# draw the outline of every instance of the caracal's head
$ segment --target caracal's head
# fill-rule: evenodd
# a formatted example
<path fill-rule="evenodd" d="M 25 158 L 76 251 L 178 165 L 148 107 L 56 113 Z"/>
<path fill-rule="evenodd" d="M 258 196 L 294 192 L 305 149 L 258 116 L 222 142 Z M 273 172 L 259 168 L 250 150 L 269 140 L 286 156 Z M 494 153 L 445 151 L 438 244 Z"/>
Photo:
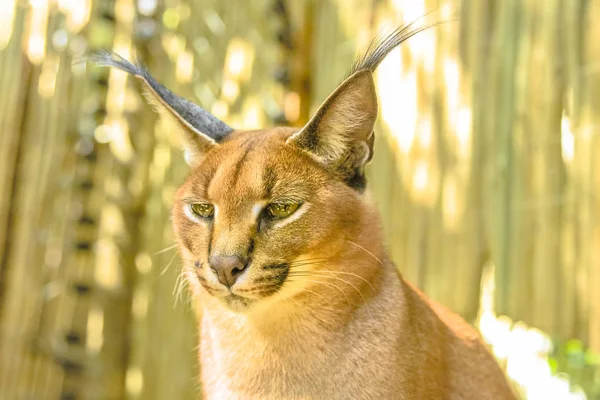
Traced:
<path fill-rule="evenodd" d="M 364 197 L 365 183 L 364 168 L 373 155 L 374 126 L 377 115 L 377 101 L 372 71 L 389 50 L 406 38 L 398 31 L 357 62 L 349 75 L 324 102 L 303 128 L 282 127 L 251 131 L 234 130 L 200 107 L 177 96 L 155 81 L 144 69 L 110 53 L 100 53 L 92 58 L 97 63 L 123 69 L 140 79 L 144 84 L 148 97 L 163 117 L 167 118 L 183 139 L 186 160 L 191 167 L 189 176 L 177 192 L 172 212 L 175 232 L 188 278 L 199 294 L 234 311 L 262 310 L 282 300 L 298 301 L 311 294 L 323 298 L 324 289 L 349 300 L 355 291 L 360 295 L 374 269 L 380 268 L 378 228 L 368 230 L 369 226 L 377 227 L 377 217 Z"/>

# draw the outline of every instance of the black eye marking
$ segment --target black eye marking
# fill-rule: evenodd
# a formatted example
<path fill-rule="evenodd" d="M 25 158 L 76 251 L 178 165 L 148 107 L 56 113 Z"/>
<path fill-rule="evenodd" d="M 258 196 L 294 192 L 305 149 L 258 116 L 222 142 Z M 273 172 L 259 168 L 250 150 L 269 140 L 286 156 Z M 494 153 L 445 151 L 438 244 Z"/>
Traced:
<path fill-rule="evenodd" d="M 268 213 L 267 212 L 265 207 L 263 207 L 257 218 L 257 230 L 258 232 L 262 232 L 265 228 L 265 224 L 268 223 L 267 218 L 266 218 Z"/>
<path fill-rule="evenodd" d="M 207 254 L 210 256 L 212 249 L 213 233 L 214 225 L 211 220 L 209 227 L 208 243 L 207 250 Z"/>

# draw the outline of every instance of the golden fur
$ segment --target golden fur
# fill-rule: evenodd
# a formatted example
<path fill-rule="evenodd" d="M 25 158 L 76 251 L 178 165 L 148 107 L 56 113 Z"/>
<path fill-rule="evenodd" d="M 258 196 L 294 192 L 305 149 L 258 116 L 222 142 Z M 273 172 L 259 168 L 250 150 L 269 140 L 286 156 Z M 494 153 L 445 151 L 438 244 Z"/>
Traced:
<path fill-rule="evenodd" d="M 145 69 L 107 51 L 94 56 L 96 63 L 122 69 L 141 79 L 152 102 L 181 135 L 192 171 L 177 192 L 173 210 L 173 223 L 187 278 L 194 292 L 194 304 L 200 312 L 200 356 L 204 397 L 211 400 L 326 399 L 514 399 L 505 377 L 474 329 L 459 317 L 430 300 L 400 276 L 384 249 L 378 213 L 365 192 L 364 166 L 373 156 L 374 126 L 377 115 L 377 99 L 372 73 L 387 53 L 401 42 L 423 29 L 409 25 L 374 43 L 352 68 L 350 76 L 331 94 L 303 129 L 279 128 L 255 131 L 235 131 L 198 106 L 179 97 L 155 81 Z M 270 214 L 270 206 L 291 204 L 295 210 L 283 217 Z"/>
<path fill-rule="evenodd" d="M 383 247 L 378 215 L 366 196 L 342 183 L 305 153 L 286 144 L 286 138 L 295 133 L 293 129 L 278 128 L 271 130 L 233 133 L 230 138 L 208 154 L 203 164 L 194 170 L 178 192 L 174 212 L 174 224 L 189 271 L 188 276 L 202 309 L 200 351 L 204 397 L 210 399 L 508 399 L 513 398 L 502 372 L 473 329 L 458 317 L 431 301 L 402 279 L 388 258 Z M 212 230 L 213 251 L 235 254 L 247 250 L 251 236 L 255 235 L 252 263 L 246 274 L 231 289 L 232 293 L 248 297 L 248 302 L 228 302 L 229 291 L 217 282 L 207 263 L 208 227 L 190 221 L 182 210 L 191 199 L 210 199 L 220 209 Z M 256 220 L 250 217 L 253 204 L 272 200 L 264 197 L 265 170 L 278 178 L 273 195 L 295 197 L 310 203 L 310 208 L 299 219 L 280 228 L 256 235 Z M 270 271 L 262 269 L 265 265 L 290 262 L 288 277 L 282 287 L 266 288 L 264 282 Z M 192 267 L 197 260 L 201 267 Z"/>

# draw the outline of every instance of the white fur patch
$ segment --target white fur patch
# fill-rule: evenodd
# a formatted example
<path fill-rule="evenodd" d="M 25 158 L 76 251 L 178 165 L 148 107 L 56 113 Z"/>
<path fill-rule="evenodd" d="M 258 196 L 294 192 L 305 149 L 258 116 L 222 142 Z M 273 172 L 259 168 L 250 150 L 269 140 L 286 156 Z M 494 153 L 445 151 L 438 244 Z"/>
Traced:
<path fill-rule="evenodd" d="M 252 208 L 252 213 L 251 215 L 252 221 L 257 221 L 258 218 L 266 203 L 265 201 L 261 201 L 254 204 Z"/>

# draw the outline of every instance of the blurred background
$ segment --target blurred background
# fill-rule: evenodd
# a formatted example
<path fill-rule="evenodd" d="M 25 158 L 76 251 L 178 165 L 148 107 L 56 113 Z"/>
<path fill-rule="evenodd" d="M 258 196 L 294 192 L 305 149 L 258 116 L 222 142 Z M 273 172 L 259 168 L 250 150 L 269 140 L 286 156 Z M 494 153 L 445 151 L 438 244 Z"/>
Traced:
<path fill-rule="evenodd" d="M 206 108 L 235 128 L 253 128 L 285 124 L 300 126 L 342 78 L 356 56 L 379 30 L 410 22 L 433 10 L 420 24 L 451 20 L 417 35 L 387 57 L 375 76 L 381 103 L 375 157 L 369 171 L 371 188 L 382 212 L 388 248 L 402 274 L 429 294 L 476 325 L 525 399 L 600 399 L 600 12 L 600 0 L 0 0 L 0 399 L 198 399 L 196 326 L 181 278 L 169 217 L 173 194 L 187 172 L 177 138 L 162 124 L 140 94 L 139 85 L 123 73 L 72 62 L 91 50 L 110 47 L 128 59 L 136 55 L 164 85 Z"/>

